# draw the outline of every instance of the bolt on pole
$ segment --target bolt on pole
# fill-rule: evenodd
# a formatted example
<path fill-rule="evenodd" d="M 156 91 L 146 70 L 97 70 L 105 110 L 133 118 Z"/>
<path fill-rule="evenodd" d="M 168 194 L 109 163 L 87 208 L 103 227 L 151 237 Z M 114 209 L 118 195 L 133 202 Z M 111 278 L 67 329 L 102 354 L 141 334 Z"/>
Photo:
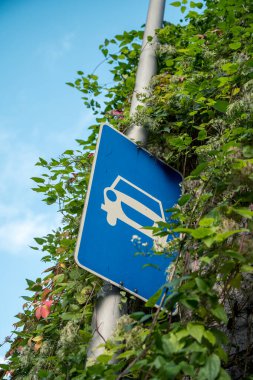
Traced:
<path fill-rule="evenodd" d="M 139 105 L 144 105 L 138 98 L 138 94 L 148 94 L 148 87 L 152 76 L 156 74 L 157 70 L 156 51 L 156 42 L 155 31 L 162 27 L 165 4 L 165 0 L 150 0 L 141 52 L 136 77 L 136 82 L 131 104 L 130 116 L 134 116 Z M 117 321 L 124 312 L 120 307 L 121 296 L 120 295 L 120 289 L 106 282 L 103 288 L 95 308 L 92 321 L 92 329 L 94 333 L 87 354 L 88 359 L 94 360 L 103 353 L 103 347 L 99 347 L 111 337 L 116 327 Z M 147 131 L 142 125 L 133 125 L 127 130 L 126 135 L 135 142 L 139 142 L 145 146 L 147 139 Z M 152 37 L 151 42 L 147 37 Z"/>

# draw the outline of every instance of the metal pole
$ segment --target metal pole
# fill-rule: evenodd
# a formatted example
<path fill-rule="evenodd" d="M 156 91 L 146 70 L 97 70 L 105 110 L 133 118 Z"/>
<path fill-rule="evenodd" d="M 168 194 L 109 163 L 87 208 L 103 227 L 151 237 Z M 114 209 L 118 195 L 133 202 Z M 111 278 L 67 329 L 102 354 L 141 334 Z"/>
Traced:
<path fill-rule="evenodd" d="M 148 94 L 148 87 L 152 76 L 156 74 L 157 70 L 156 49 L 156 42 L 155 31 L 162 27 L 165 5 L 165 0 L 150 0 L 144 35 L 142 45 L 142 49 L 140 57 L 136 76 L 136 80 L 130 111 L 130 116 L 134 117 L 138 106 L 143 105 L 140 99 L 138 99 L 138 95 L 141 96 L 141 94 L 146 95 Z M 143 126 L 137 125 L 132 125 L 127 131 L 126 135 L 133 140 L 141 143 L 145 146 L 147 139 L 147 130 Z M 152 41 L 148 41 L 148 37 L 152 36 Z"/>
<path fill-rule="evenodd" d="M 91 362 L 96 360 L 97 357 L 103 353 L 105 347 L 99 347 L 107 341 L 111 336 L 115 330 L 117 322 L 121 315 L 123 311 L 120 307 L 120 303 L 121 297 L 119 289 L 109 283 L 105 283 L 102 289 L 95 307 L 92 320 L 92 329 L 94 333 L 93 337 L 91 341 L 88 349 L 87 356 Z"/>
<path fill-rule="evenodd" d="M 140 57 L 136 77 L 136 82 L 131 105 L 130 115 L 134 116 L 138 105 L 142 105 L 141 101 L 137 98 L 137 94 L 148 94 L 147 88 L 153 75 L 155 75 L 157 70 L 157 66 L 155 50 L 156 46 L 155 30 L 161 28 L 163 20 L 165 4 L 165 0 L 150 0 L 148 12 Z M 92 321 L 92 327 L 94 334 L 88 350 L 87 357 L 91 360 L 96 358 L 103 353 L 103 347 L 98 347 L 113 335 L 119 317 L 124 313 L 120 306 L 120 289 L 106 282 L 103 288 L 95 308 Z M 127 130 L 126 135 L 135 142 L 139 142 L 145 145 L 147 140 L 147 132 L 145 128 L 139 125 L 133 125 Z M 149 36 L 153 38 L 151 42 L 147 41 Z"/>

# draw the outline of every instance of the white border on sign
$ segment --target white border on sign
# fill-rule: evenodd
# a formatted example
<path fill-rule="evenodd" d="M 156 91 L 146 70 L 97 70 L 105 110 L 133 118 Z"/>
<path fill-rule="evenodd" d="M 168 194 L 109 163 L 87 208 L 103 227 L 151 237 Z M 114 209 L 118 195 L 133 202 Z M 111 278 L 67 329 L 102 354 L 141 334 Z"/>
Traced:
<path fill-rule="evenodd" d="M 97 276 L 115 286 L 123 290 L 125 290 L 136 297 L 146 302 L 148 299 L 143 297 L 127 288 L 113 281 L 94 271 L 82 265 L 78 260 L 78 254 L 80 246 L 82 235 L 86 214 L 88 206 L 91 188 L 96 165 L 97 158 L 99 150 L 102 132 L 104 126 L 108 127 L 112 129 L 116 132 L 121 135 L 132 143 L 136 146 L 138 145 L 131 140 L 131 139 L 108 124 L 104 124 L 100 126 L 100 128 L 96 148 L 94 158 L 92 165 L 91 173 L 85 200 L 79 229 L 74 255 L 75 260 L 78 265 L 79 266 L 89 272 Z M 171 167 L 170 165 L 166 164 L 169 168 L 170 167 L 179 174 L 183 178 L 182 174 L 177 170 Z M 148 151 L 138 146 L 141 149 L 150 154 Z M 163 162 L 162 160 L 155 158 L 159 161 Z"/>

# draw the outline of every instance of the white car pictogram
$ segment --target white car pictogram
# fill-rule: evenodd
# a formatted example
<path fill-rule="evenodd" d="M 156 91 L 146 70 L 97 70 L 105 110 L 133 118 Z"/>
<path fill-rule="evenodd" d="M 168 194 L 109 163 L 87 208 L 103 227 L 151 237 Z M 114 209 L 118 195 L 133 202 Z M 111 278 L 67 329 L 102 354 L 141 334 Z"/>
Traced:
<path fill-rule="evenodd" d="M 152 230 L 146 229 L 142 227 L 147 227 L 130 218 L 126 215 L 123 209 L 123 206 L 126 205 L 139 213 L 143 215 L 151 221 L 150 227 L 156 227 L 158 222 L 162 221 L 166 222 L 163 209 L 161 202 L 157 199 L 121 176 L 117 176 L 112 185 L 104 189 L 104 202 L 101 206 L 101 209 L 107 212 L 107 221 L 109 225 L 114 226 L 117 224 L 117 220 L 120 220 L 125 223 L 159 243 L 166 243 L 167 237 L 168 236 L 162 237 L 153 236 Z M 120 191 L 115 187 L 122 181 L 134 188 L 156 203 L 156 205 L 160 212 L 160 215 L 158 214 L 142 203 L 128 195 Z"/>

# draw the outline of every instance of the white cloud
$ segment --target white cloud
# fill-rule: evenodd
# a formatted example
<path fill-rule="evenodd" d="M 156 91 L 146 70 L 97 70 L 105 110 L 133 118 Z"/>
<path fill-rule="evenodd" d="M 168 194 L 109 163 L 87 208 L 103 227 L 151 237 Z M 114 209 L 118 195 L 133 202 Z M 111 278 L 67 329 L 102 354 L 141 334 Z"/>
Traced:
<path fill-rule="evenodd" d="M 37 159 L 38 159 L 38 155 L 35 148 L 27 144 L 21 144 L 10 137 L 5 139 L 5 144 L 4 151 L 1 150 L 0 157 L 1 162 L 0 163 L 1 177 L 0 186 L 0 190 L 3 196 L 6 192 L 6 191 L 18 194 L 26 182 L 33 176 L 36 171 L 40 171 L 34 165 Z"/>
<path fill-rule="evenodd" d="M 19 211 L 17 207 L 17 206 L 12 205 L 7 203 L 1 203 L 0 201 L 0 221 L 3 217 L 3 216 L 7 219 L 14 218 L 18 215 Z"/>
<path fill-rule="evenodd" d="M 57 144 L 62 146 L 66 146 L 66 149 L 74 146 L 75 142 L 75 139 L 86 139 L 90 133 L 87 128 L 93 123 L 94 125 L 95 123 L 95 118 L 91 111 L 87 111 L 84 113 L 80 114 L 78 118 L 74 121 L 74 125 L 72 127 L 65 130 L 60 134 L 56 132 L 53 130 L 47 134 L 47 138 L 49 142 L 52 141 L 57 141 Z M 62 152 L 63 154 L 63 149 Z"/>
<path fill-rule="evenodd" d="M 7 254 L 25 256 L 32 254 L 32 250 L 27 247 L 30 245 L 35 245 L 33 238 L 45 235 L 55 228 L 60 225 L 60 214 L 56 212 L 56 207 L 47 207 L 41 200 L 41 196 L 32 192 L 30 188 L 36 185 L 29 179 L 33 176 L 40 176 L 41 168 L 35 165 L 38 159 L 40 147 L 37 142 L 42 141 L 37 138 L 25 142 L 20 141 L 18 133 L 16 134 L 10 129 L 6 128 L 7 124 L 7 120 L 0 119 L 0 124 L 3 128 L 0 129 L 0 142 L 1 146 L 0 155 L 0 169 L 1 173 L 0 190 L 0 255 Z M 69 147 L 69 141 L 74 144 L 73 129 L 75 138 L 86 138 L 87 134 L 87 126 L 94 120 L 94 116 L 90 113 L 86 112 L 85 114 L 81 113 L 77 115 L 73 128 L 59 135 L 53 129 L 44 136 L 44 143 L 49 146 L 49 142 L 57 141 L 57 146 L 62 152 Z M 46 155 L 41 154 L 43 158 Z"/>
<path fill-rule="evenodd" d="M 38 48 L 36 52 L 36 54 L 43 58 L 43 59 L 48 67 L 51 68 L 53 67 L 55 63 L 67 53 L 71 50 L 72 45 L 75 35 L 74 31 L 69 33 L 65 34 L 62 38 L 57 41 L 46 43 Z"/>
<path fill-rule="evenodd" d="M 38 159 L 39 153 L 38 139 L 24 142 L 19 140 L 19 136 L 6 128 L 0 128 L 0 142 L 1 146 L 0 157 L 0 169 L 1 173 L 0 190 L 0 255 L 4 253 L 23 256 L 32 254 L 32 251 L 27 246 L 34 245 L 33 237 L 39 237 L 45 235 L 55 228 L 60 225 L 60 214 L 56 212 L 56 207 L 47 207 L 41 200 L 41 196 L 32 192 L 30 188 L 36 185 L 29 179 L 33 176 L 40 176 L 41 168 L 35 165 Z M 76 117 L 75 124 L 72 130 L 68 130 L 60 135 L 53 130 L 46 134 L 44 138 L 48 142 L 57 141 L 57 146 L 64 147 L 62 150 L 67 149 L 70 141 L 74 142 L 73 133 L 73 129 L 75 130 L 75 138 L 81 136 L 94 117 L 91 113 L 82 113 Z M 0 122 L 1 126 L 6 127 L 6 122 L 2 119 Z"/>
<path fill-rule="evenodd" d="M 19 215 L 19 218 L 12 218 L 7 222 L 0 227 L 0 252 L 3 252 L 16 255 L 26 256 L 32 254 L 32 253 L 28 246 L 31 245 L 36 245 L 33 239 L 35 237 L 40 237 L 50 233 L 51 230 L 56 228 L 59 225 L 60 219 L 58 215 L 52 220 L 52 216 L 44 214 L 34 214 L 29 212 L 24 215 Z"/>

